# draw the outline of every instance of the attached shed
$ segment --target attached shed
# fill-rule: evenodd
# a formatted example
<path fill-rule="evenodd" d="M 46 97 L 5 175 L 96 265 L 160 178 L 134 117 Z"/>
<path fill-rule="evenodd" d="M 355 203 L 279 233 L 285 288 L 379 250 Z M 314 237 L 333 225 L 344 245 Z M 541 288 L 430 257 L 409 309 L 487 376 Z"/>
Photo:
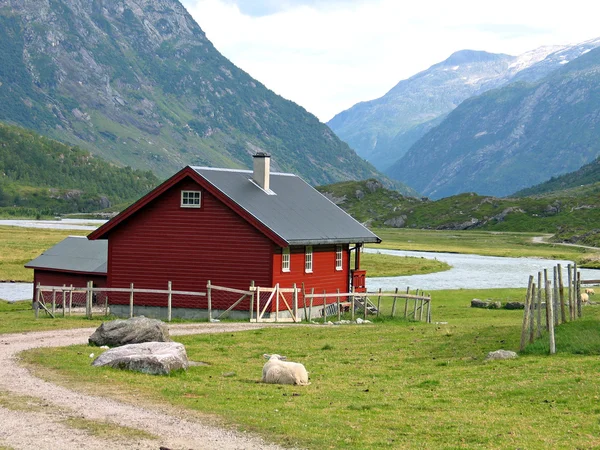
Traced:
<path fill-rule="evenodd" d="M 34 269 L 34 300 L 36 296 L 36 287 L 38 283 L 44 286 L 65 286 L 85 287 L 88 281 L 92 281 L 95 287 L 107 287 L 107 265 L 108 241 L 90 241 L 84 236 L 69 236 L 28 263 L 24 267 Z"/>
<path fill-rule="evenodd" d="M 204 291 L 209 280 L 213 284 L 247 290 L 251 283 L 262 287 L 305 285 L 306 289 L 348 292 L 351 288 L 351 251 L 359 249 L 365 243 L 379 243 L 378 237 L 297 176 L 289 173 L 270 173 L 270 156 L 258 153 L 254 159 L 254 171 L 187 166 L 179 172 L 88 236 L 91 241 L 108 240 L 108 285 L 113 288 L 129 288 L 132 282 L 137 287 L 152 289 L 165 289 L 169 280 L 175 290 Z M 173 296 L 174 315 L 190 317 L 191 310 L 206 309 L 206 300 L 195 297 Z M 136 301 L 136 306 L 144 305 L 143 314 L 165 315 L 159 311 L 153 312 L 148 308 L 165 308 L 166 299 L 148 296 Z M 129 295 L 110 294 L 111 312 L 125 316 L 129 310 Z M 212 306 L 216 309 L 227 309 L 229 300 L 214 298 Z M 249 301 L 237 307 L 238 311 L 249 311 Z"/>

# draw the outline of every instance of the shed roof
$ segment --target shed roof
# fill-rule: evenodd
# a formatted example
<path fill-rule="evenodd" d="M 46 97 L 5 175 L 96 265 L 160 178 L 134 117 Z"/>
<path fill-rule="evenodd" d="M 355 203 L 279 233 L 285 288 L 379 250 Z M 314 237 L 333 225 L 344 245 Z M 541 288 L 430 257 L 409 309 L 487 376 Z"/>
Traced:
<path fill-rule="evenodd" d="M 272 172 L 270 178 L 270 191 L 265 191 L 252 181 L 252 171 L 245 170 L 219 169 L 193 166 L 191 168 L 217 189 L 242 208 L 254 218 L 291 245 L 335 244 L 338 243 L 377 243 L 381 241 L 377 236 L 295 174 Z"/>
<path fill-rule="evenodd" d="M 25 265 L 26 268 L 41 269 L 45 269 L 57 271 L 65 271 L 81 273 L 100 274 L 107 274 L 108 241 L 104 240 L 100 240 L 92 241 L 83 236 L 70 236 L 49 249 Z"/>

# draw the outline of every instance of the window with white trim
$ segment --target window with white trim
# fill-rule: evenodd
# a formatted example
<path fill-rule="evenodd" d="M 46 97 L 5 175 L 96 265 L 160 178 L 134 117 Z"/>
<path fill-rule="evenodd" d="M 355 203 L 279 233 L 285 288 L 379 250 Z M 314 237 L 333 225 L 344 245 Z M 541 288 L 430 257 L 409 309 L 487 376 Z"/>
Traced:
<path fill-rule="evenodd" d="M 290 272 L 290 249 L 291 248 L 287 247 L 282 249 L 282 271 L 285 272 Z"/>
<path fill-rule="evenodd" d="M 313 247 L 311 246 L 306 246 L 305 249 L 305 272 L 308 273 L 312 273 L 313 271 Z"/>
<path fill-rule="evenodd" d="M 181 191 L 181 208 L 200 208 L 201 204 L 201 191 Z"/>
<path fill-rule="evenodd" d="M 343 254 L 342 245 L 337 245 L 336 247 L 335 268 L 338 272 L 339 271 L 343 270 Z"/>

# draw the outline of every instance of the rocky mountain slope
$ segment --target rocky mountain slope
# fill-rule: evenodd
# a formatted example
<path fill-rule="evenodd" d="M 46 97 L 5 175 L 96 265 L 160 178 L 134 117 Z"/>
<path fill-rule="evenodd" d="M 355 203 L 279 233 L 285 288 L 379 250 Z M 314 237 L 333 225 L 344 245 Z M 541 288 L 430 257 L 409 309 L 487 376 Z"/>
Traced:
<path fill-rule="evenodd" d="M 0 0 L 0 120 L 28 127 L 48 136 L 82 147 L 117 164 L 151 170 L 164 178 L 187 164 L 245 168 L 251 166 L 251 155 L 257 151 L 271 152 L 274 169 L 297 173 L 313 184 L 383 176 L 359 157 L 327 127 L 301 107 L 278 96 L 232 64 L 215 49 L 202 30 L 177 0 Z"/>
<path fill-rule="evenodd" d="M 600 48 L 595 48 L 534 83 L 515 83 L 468 100 L 452 111 L 442 123 L 418 141 L 401 160 L 387 172 L 427 196 L 439 198 L 470 191 L 485 195 L 506 196 L 519 189 L 539 183 L 553 176 L 572 171 L 593 160 L 600 154 Z"/>
<path fill-rule="evenodd" d="M 456 52 L 446 60 L 399 83 L 381 98 L 360 103 L 334 117 L 327 123 L 337 134 L 361 155 L 381 170 L 385 170 L 404 155 L 413 144 L 435 126 L 441 122 L 446 115 L 466 99 L 516 80 L 533 81 L 540 79 L 567 62 L 600 45 L 600 39 L 570 46 L 558 46 L 542 47 L 518 56 L 513 56 L 468 50 Z"/>

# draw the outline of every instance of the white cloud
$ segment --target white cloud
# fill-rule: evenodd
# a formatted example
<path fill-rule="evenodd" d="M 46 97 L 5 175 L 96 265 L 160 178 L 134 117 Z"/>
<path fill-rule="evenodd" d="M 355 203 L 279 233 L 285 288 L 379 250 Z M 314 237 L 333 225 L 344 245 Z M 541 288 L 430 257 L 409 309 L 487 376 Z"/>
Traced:
<path fill-rule="evenodd" d="M 183 0 L 184 4 L 218 50 L 238 66 L 279 94 L 301 105 L 324 121 L 355 103 L 380 97 L 398 82 L 446 58 L 455 51 L 467 48 L 513 54 L 518 54 L 542 45 L 574 43 L 595 37 L 600 34 L 595 23 L 600 4 L 586 0 L 571 0 L 568 5 L 552 1 L 506 0 L 502 2 L 483 2 L 479 0 L 432 0 L 408 3 L 395 0 L 351 0 L 263 2 L 258 9 L 250 10 L 246 1 L 241 11 L 234 0 Z"/>

